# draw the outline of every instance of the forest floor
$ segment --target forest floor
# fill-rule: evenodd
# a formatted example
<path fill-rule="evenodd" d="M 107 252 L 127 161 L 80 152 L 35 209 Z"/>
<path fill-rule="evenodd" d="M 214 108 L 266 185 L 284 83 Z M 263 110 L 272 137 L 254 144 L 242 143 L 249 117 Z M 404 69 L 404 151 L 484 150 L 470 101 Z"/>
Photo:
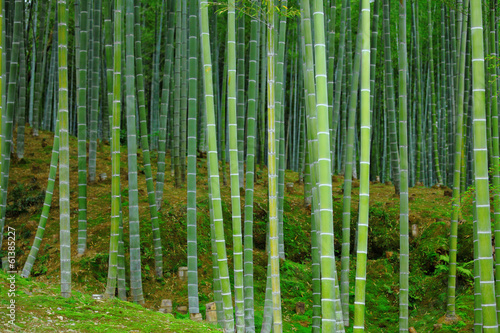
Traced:
<path fill-rule="evenodd" d="M 72 298 L 66 299 L 59 296 L 59 205 L 57 185 L 43 241 L 30 278 L 17 278 L 16 327 L 3 320 L 0 330 L 22 331 L 99 332 L 215 332 L 215 327 L 192 321 L 175 310 L 178 305 L 187 305 L 187 285 L 177 278 L 178 267 L 186 266 L 186 187 L 175 188 L 168 155 L 163 205 L 160 214 L 165 277 L 157 278 L 154 273 L 154 255 L 144 172 L 139 166 L 142 273 L 143 290 L 146 303 L 144 307 L 117 300 L 93 300 L 90 294 L 103 294 L 105 290 L 109 252 L 111 163 L 109 145 L 98 144 L 97 161 L 97 174 L 106 173 L 108 178 L 88 185 L 88 248 L 83 256 L 77 256 L 77 183 L 77 139 L 70 138 L 72 273 Z M 446 306 L 448 245 L 451 205 L 448 189 L 416 187 L 410 189 L 410 225 L 413 232 L 410 238 L 410 325 L 418 332 L 470 332 L 473 326 L 472 229 L 470 193 L 463 198 L 464 212 L 459 224 L 458 280 L 456 304 L 459 321 L 452 323 L 444 321 Z M 399 196 L 394 195 L 394 187 L 389 184 L 372 183 L 370 187 L 370 211 L 365 320 L 367 332 L 396 332 L 398 328 L 399 276 Z M 282 260 L 280 267 L 284 332 L 310 332 L 312 313 L 312 283 L 310 244 L 310 208 L 304 205 L 303 188 L 296 172 L 287 171 L 285 182 L 294 184 L 293 188 L 286 188 L 284 207 L 284 225 L 286 260 Z M 37 230 L 48 175 L 53 134 L 41 131 L 39 137 L 26 136 L 25 156 L 22 160 L 12 159 L 6 225 L 16 230 L 16 269 L 21 271 Z M 205 318 L 205 304 L 213 301 L 208 195 L 206 160 L 201 157 L 198 161 L 198 182 L 197 201 L 200 311 Z M 267 170 L 258 168 L 256 173 L 254 219 L 254 242 L 256 327 L 260 330 L 264 302 L 266 269 L 265 238 L 267 218 Z M 352 194 L 350 284 L 350 320 L 353 321 L 354 280 L 356 256 L 353 250 L 357 218 L 359 182 L 354 181 Z M 229 185 L 221 187 L 229 265 L 232 267 L 232 235 Z M 128 235 L 128 190 L 126 149 L 122 146 L 121 163 L 121 182 L 125 234 Z M 343 177 L 333 176 L 334 225 L 337 231 L 341 231 Z M 9 300 L 7 274 L 0 273 L 0 301 L 3 319 Z M 162 299 L 172 299 L 174 316 L 157 312 Z M 295 313 L 296 302 L 304 302 L 306 313 L 301 315 Z M 336 259 L 340 259 L 341 238 L 335 237 Z M 152 153 L 153 175 L 156 175 L 156 154 Z M 1 255 L 6 256 L 7 248 L 5 240 Z M 127 235 L 124 239 L 126 250 L 129 244 Z M 142 161 L 142 152 L 138 152 L 138 161 Z"/>

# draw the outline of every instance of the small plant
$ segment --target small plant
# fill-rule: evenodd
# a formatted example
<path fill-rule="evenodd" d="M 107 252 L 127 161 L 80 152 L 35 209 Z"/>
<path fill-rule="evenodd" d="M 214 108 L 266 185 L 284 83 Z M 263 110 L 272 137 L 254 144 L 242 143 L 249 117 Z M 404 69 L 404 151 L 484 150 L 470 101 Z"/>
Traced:
<path fill-rule="evenodd" d="M 7 207 L 6 212 L 6 217 L 15 217 L 28 212 L 31 207 L 38 208 L 42 206 L 44 201 L 45 195 L 45 191 L 39 189 L 38 184 L 34 183 L 28 185 L 20 184 L 15 187 L 9 194 L 9 198 Z"/>
<path fill-rule="evenodd" d="M 457 276 L 462 278 L 468 282 L 472 287 L 474 277 L 472 269 L 469 269 L 470 266 L 473 265 L 473 260 L 465 263 L 457 263 Z M 439 263 L 436 267 L 435 274 L 438 275 L 442 273 L 448 274 L 449 270 L 449 255 L 439 255 Z"/>

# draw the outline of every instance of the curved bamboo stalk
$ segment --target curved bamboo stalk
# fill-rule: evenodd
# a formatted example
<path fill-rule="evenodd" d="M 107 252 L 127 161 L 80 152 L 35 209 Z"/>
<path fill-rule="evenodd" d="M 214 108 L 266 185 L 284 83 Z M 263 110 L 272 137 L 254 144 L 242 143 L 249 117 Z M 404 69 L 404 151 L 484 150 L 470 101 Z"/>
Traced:
<path fill-rule="evenodd" d="M 26 278 L 30 276 L 34 264 L 44 235 L 47 220 L 48 220 L 51 204 L 54 189 L 59 157 L 59 121 L 56 119 L 56 129 L 54 133 L 54 138 L 49 173 L 47 187 L 46 189 L 44 203 L 37 230 L 33 243 L 22 271 L 21 276 Z"/>
<path fill-rule="evenodd" d="M 215 120 L 213 86 L 212 67 L 210 44 L 210 38 L 207 0 L 199 0 L 201 36 L 201 50 L 203 65 L 204 91 L 207 125 L 208 150 L 207 156 L 211 197 L 211 203 L 213 207 L 214 232 L 217 251 L 217 260 L 220 276 L 220 280 L 222 292 L 225 328 L 227 332 L 234 332 L 234 321 L 230 282 L 225 243 L 220 189 L 219 174 L 218 169 L 216 124 Z"/>

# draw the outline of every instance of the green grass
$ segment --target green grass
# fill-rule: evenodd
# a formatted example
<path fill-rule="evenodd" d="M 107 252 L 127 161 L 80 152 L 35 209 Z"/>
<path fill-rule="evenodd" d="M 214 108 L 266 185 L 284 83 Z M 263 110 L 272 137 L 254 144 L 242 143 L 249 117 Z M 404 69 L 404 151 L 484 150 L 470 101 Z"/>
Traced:
<path fill-rule="evenodd" d="M 70 298 L 62 298 L 59 294 L 59 290 L 55 287 L 27 279 L 16 277 L 16 314 L 15 325 L 24 332 L 58 332 L 68 330 L 79 332 L 122 332 L 126 331 L 149 332 L 214 332 L 219 330 L 210 324 L 194 322 L 188 319 L 176 319 L 173 315 L 160 313 L 129 302 L 124 302 L 117 299 L 101 300 L 95 300 L 89 295 L 73 291 Z M 0 303 L 3 309 L 9 304 L 7 273 L 0 271 Z M 5 321 L 2 330 L 15 329 Z"/>

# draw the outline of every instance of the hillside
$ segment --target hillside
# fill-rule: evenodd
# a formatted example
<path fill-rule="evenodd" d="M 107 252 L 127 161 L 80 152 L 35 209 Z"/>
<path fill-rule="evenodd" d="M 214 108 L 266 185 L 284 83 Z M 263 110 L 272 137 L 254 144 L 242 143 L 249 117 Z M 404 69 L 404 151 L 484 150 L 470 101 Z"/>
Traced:
<path fill-rule="evenodd" d="M 143 287 L 146 303 L 144 308 L 116 300 L 95 301 L 89 295 L 104 293 L 108 262 L 110 219 L 110 147 L 100 142 L 97 155 L 97 174 L 106 173 L 108 179 L 88 185 L 88 251 L 82 256 L 77 256 L 77 138 L 71 138 L 70 145 L 72 244 L 72 297 L 66 300 L 58 296 L 59 260 L 58 192 L 56 188 L 43 242 L 30 279 L 18 278 L 18 325 L 22 331 L 40 331 L 42 324 L 49 330 L 89 332 L 99 331 L 120 332 L 125 328 L 138 332 L 205 332 L 213 330 L 189 320 L 187 315 L 174 314 L 181 321 L 157 312 L 162 299 L 172 299 L 174 306 L 187 304 L 187 286 L 176 277 L 178 268 L 186 265 L 186 188 L 176 188 L 169 172 L 166 176 L 164 201 L 160 214 L 165 276 L 157 279 L 154 274 L 154 256 L 144 173 L 139 174 Z M 459 264 L 457 308 L 461 321 L 448 325 L 439 321 L 445 312 L 447 277 L 447 255 L 451 201 L 442 188 L 410 188 L 410 225 L 416 232 L 410 239 L 410 323 L 419 333 L 441 328 L 441 332 L 464 332 L 472 330 L 473 322 L 472 253 L 472 229 L 471 214 L 466 208 L 459 229 L 459 262 L 468 264 Z M 367 304 L 366 323 L 368 332 L 394 332 L 398 326 L 399 232 L 399 196 L 394 195 L 394 188 L 388 184 L 373 183 L 370 187 L 370 224 L 368 249 Z M 303 204 L 303 187 L 296 172 L 286 171 L 286 182 L 295 185 L 285 193 L 285 244 L 287 259 L 281 262 L 281 279 L 284 331 L 309 332 L 312 314 L 310 239 L 310 209 Z M 52 133 L 42 131 L 38 138 L 27 135 L 25 159 L 13 159 L 10 173 L 7 226 L 15 228 L 17 237 L 16 246 L 17 270 L 22 269 L 34 237 L 40 216 L 52 148 Z M 198 159 L 198 212 L 199 292 L 201 311 L 205 316 L 205 304 L 213 301 L 206 159 Z M 266 265 L 265 238 L 267 218 L 267 171 L 264 167 L 256 173 L 254 216 L 256 324 L 260 329 L 264 302 Z M 121 181 L 126 251 L 128 247 L 127 206 L 127 150 L 122 146 Z M 231 239 L 230 187 L 222 186 L 222 193 L 228 258 L 231 267 Z M 335 230 L 340 234 L 342 210 L 342 177 L 333 176 L 333 185 Z M 351 246 L 355 241 L 358 185 L 355 180 L 353 187 Z M 6 275 L 2 272 L 0 279 L 2 306 L 8 301 Z M 351 251 L 351 304 L 353 304 L 355 253 Z M 295 306 L 298 301 L 306 303 L 306 314 L 295 315 Z M 336 255 L 340 258 L 340 238 L 336 237 Z M 153 176 L 155 172 L 156 156 L 153 154 Z M 167 170 L 170 170 L 170 159 L 167 155 Z M 471 198 L 464 197 L 465 207 Z M 4 241 L 2 256 L 7 252 Z"/>

